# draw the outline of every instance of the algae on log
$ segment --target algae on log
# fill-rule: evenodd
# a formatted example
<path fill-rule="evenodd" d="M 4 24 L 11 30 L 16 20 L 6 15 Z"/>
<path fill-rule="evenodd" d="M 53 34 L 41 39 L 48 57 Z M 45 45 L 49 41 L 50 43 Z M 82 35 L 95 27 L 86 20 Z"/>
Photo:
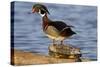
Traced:
<path fill-rule="evenodd" d="M 50 45 L 48 49 L 49 49 L 49 55 L 56 58 L 60 58 L 71 59 L 80 59 L 81 55 L 80 49 L 72 46 L 66 45 L 62 45 L 52 44 L 54 45 Z"/>

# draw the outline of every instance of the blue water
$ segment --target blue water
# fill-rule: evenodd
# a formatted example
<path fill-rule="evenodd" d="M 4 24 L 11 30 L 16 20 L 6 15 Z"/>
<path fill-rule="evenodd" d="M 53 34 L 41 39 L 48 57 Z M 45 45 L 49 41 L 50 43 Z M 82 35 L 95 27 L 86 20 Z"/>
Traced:
<path fill-rule="evenodd" d="M 82 55 L 83 58 L 96 59 L 97 59 L 97 7 L 95 6 L 88 6 L 74 5 L 70 5 L 48 4 L 44 3 L 44 5 L 46 5 L 50 13 L 49 18 L 53 20 L 59 20 L 63 21 L 67 24 L 74 26 L 76 27 L 72 28 L 77 34 L 73 36 L 69 39 L 67 39 L 63 42 L 66 44 L 70 44 L 77 47 L 81 49 Z M 14 35 L 11 36 L 14 36 L 14 48 L 23 50 L 27 51 L 36 52 L 43 54 L 48 54 L 48 47 L 52 42 L 52 40 L 45 36 L 45 34 L 42 30 L 42 17 L 41 19 L 40 15 L 31 13 L 32 7 L 35 3 L 29 2 L 15 2 L 14 7 L 14 11 L 11 12 L 14 12 L 14 19 L 12 15 L 12 19 L 15 21 L 10 23 L 14 23 L 14 31 L 11 32 L 14 32 Z"/>

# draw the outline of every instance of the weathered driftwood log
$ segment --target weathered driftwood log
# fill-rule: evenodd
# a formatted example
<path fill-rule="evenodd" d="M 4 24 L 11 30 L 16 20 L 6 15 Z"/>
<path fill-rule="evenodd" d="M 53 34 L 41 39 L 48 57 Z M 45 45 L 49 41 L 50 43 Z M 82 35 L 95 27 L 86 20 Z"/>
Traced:
<path fill-rule="evenodd" d="M 12 49 L 11 52 L 11 64 L 14 65 L 23 65 L 36 64 L 50 64 L 54 63 L 52 64 L 57 63 L 67 63 L 76 62 L 80 60 L 76 58 L 72 59 L 59 58 L 55 58 L 51 56 L 48 56 L 35 53 L 23 51 L 21 50 Z M 81 58 L 82 62 L 86 62 L 91 60 L 84 58 L 86 59 L 82 58 L 84 59 Z"/>
<path fill-rule="evenodd" d="M 61 58 L 63 59 L 59 59 L 52 57 L 48 56 L 35 53 L 27 52 L 20 50 L 16 50 L 14 49 L 10 52 L 12 52 L 11 57 L 11 64 L 14 65 L 23 65 L 36 64 L 46 64 L 59 63 L 68 63 L 75 62 L 78 60 L 76 59 L 65 59 Z"/>
<path fill-rule="evenodd" d="M 53 44 L 55 45 L 50 45 L 49 48 L 49 55 L 56 58 L 60 58 L 73 59 L 80 59 L 81 55 L 80 49 L 72 46 L 66 45 L 61 45 Z"/>

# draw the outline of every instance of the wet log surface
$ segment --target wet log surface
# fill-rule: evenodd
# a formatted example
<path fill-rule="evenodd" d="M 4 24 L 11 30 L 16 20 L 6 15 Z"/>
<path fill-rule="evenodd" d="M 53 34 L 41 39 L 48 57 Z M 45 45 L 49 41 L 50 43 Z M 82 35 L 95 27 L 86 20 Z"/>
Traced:
<path fill-rule="evenodd" d="M 49 55 L 48 56 L 35 53 L 23 51 L 22 50 L 12 49 L 11 52 L 11 64 L 14 65 L 28 65 L 32 64 L 30 65 L 43 64 L 47 64 L 62 63 L 66 63 L 77 62 L 85 60 L 84 61 L 84 62 L 86 61 L 90 61 L 89 60 L 79 59 L 80 56 L 76 57 L 77 55 L 81 55 L 79 53 L 77 54 L 78 53 L 74 54 L 70 52 L 69 51 L 70 51 L 68 46 L 67 48 L 64 44 L 63 48 L 62 48 L 58 45 L 51 45 L 47 48 L 49 48 Z M 68 53 L 65 52 L 67 52 L 66 49 L 69 50 Z M 79 48 L 78 51 L 80 51 Z M 59 57 L 56 57 L 57 56 Z"/>

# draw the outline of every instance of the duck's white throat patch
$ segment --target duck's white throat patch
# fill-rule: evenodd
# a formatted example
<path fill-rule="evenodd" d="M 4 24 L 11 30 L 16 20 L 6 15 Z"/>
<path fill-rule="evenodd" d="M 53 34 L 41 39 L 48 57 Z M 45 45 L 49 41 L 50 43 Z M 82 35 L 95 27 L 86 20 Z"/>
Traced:
<path fill-rule="evenodd" d="M 43 18 L 45 16 L 45 12 L 44 14 L 40 14 Z"/>

